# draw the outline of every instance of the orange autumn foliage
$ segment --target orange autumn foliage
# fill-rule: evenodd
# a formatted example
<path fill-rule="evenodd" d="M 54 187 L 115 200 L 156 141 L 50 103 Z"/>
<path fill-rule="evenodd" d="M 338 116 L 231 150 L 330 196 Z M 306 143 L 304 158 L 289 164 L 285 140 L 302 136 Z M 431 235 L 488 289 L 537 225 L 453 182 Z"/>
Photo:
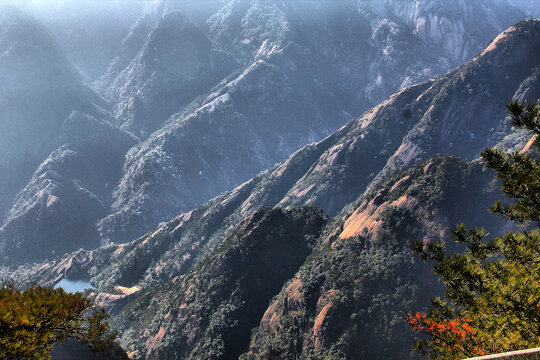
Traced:
<path fill-rule="evenodd" d="M 405 319 L 409 324 L 413 331 L 425 333 L 431 337 L 431 344 L 439 347 L 470 354 L 472 353 L 479 356 L 487 354 L 481 346 L 474 345 L 471 349 L 467 349 L 468 344 L 475 343 L 474 336 L 476 332 L 474 328 L 470 325 L 471 319 L 467 317 L 456 317 L 450 320 L 446 320 L 436 321 L 432 319 L 425 314 L 418 312 L 414 314 L 408 314 Z"/>

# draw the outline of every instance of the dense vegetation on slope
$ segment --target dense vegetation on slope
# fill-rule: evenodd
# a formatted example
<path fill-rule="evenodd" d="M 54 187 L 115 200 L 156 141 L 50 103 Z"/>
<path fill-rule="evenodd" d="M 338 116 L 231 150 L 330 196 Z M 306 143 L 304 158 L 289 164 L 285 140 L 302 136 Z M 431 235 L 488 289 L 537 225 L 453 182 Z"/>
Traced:
<path fill-rule="evenodd" d="M 138 357 L 151 359 L 198 358 L 233 359 L 243 352 L 245 358 L 323 358 L 330 355 L 339 358 L 405 358 L 409 356 L 408 344 L 412 337 L 403 337 L 405 326 L 402 320 L 405 311 L 420 306 L 426 306 L 438 287 L 429 269 L 422 266 L 409 247 L 419 237 L 434 240 L 443 236 L 449 224 L 467 218 L 473 225 L 488 221 L 482 209 L 494 198 L 489 189 L 490 177 L 482 172 L 480 164 L 464 162 L 452 157 L 437 157 L 409 170 L 397 173 L 345 213 L 336 218 L 321 232 L 325 221 L 318 211 L 308 208 L 287 210 L 265 209 L 244 220 L 226 241 L 188 273 L 151 290 L 139 290 L 128 296 L 114 295 L 114 289 L 106 290 L 112 295 L 101 294 L 98 301 L 115 305 L 115 297 L 123 302 L 112 324 L 120 329 L 122 342 L 128 349 L 137 351 Z M 251 328 L 256 328 L 248 348 Z M 493 230 L 500 227 L 492 219 Z"/>
<path fill-rule="evenodd" d="M 302 358 L 325 359 L 402 359 L 410 357 L 409 344 L 413 336 L 407 334 L 403 318 L 406 310 L 427 306 L 430 297 L 442 290 L 428 268 L 424 267 L 409 247 L 420 237 L 432 241 L 444 235 L 449 223 L 459 219 L 475 224 L 485 220 L 488 212 L 479 210 L 493 198 L 493 194 L 485 190 L 491 179 L 481 171 L 481 164 L 467 163 L 451 157 L 436 157 L 409 170 L 397 173 L 374 191 L 350 211 L 330 223 L 316 248 L 296 275 L 273 300 L 254 333 L 248 352 L 243 355 L 243 359 L 293 359 Z"/>
<path fill-rule="evenodd" d="M 323 213 L 311 207 L 303 207 L 287 210 L 265 208 L 245 219 L 221 245 L 190 272 L 141 296 L 135 296 L 114 320 L 113 324 L 123 331 L 122 339 L 124 344 L 147 359 L 236 359 L 247 346 L 252 328 L 256 326 L 273 295 L 277 293 L 284 282 L 294 274 L 309 254 L 327 220 Z"/>

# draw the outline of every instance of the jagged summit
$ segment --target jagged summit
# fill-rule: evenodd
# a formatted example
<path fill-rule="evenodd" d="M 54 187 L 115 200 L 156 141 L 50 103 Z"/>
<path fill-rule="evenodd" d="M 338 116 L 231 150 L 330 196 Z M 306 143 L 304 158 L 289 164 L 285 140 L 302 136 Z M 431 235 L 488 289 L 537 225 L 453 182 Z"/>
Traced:
<path fill-rule="evenodd" d="M 484 56 L 488 53 L 495 52 L 504 52 L 505 55 L 509 55 L 510 50 L 514 51 L 518 50 L 516 54 L 512 54 L 514 58 L 523 57 L 525 51 L 531 51 L 531 44 L 537 44 L 540 37 L 540 19 L 529 18 L 529 19 L 524 20 L 506 30 L 494 39 L 480 55 L 480 57 Z"/>

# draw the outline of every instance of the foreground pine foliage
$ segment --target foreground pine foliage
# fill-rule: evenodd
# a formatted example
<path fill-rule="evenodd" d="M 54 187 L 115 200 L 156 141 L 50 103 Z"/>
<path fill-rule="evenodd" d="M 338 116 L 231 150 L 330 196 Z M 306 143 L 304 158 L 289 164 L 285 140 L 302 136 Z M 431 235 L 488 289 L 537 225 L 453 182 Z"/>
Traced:
<path fill-rule="evenodd" d="M 116 333 L 109 331 L 108 316 L 103 309 L 99 309 L 93 306 L 90 299 L 85 297 L 80 293 L 67 293 L 61 288 L 56 289 L 36 286 L 23 290 L 11 285 L 5 285 L 0 290 L 0 359 L 49 359 L 49 353 L 54 345 L 68 339 L 72 339 L 79 343 L 86 344 L 94 351 L 104 350 L 115 338 Z"/>
<path fill-rule="evenodd" d="M 488 168 L 493 169 L 502 181 L 502 190 L 509 197 L 516 200 L 509 204 L 498 202 L 490 208 L 492 212 L 516 223 L 521 231 L 510 232 L 500 237 L 487 239 L 488 234 L 482 229 L 468 229 L 462 224 L 453 229 L 453 240 L 465 247 L 465 252 L 451 253 L 446 251 L 444 242 L 425 243 L 419 242 L 414 246 L 424 260 L 435 261 L 434 270 L 446 287 L 446 299 L 433 299 L 431 311 L 424 313 L 408 314 L 407 319 L 414 331 L 421 332 L 428 336 L 416 342 L 415 348 L 423 355 L 435 359 L 457 359 L 540 346 L 540 234 L 538 227 L 540 220 L 540 166 L 538 159 L 540 124 L 540 105 L 528 105 L 515 101 L 507 106 L 513 125 L 531 130 L 535 137 L 530 150 L 508 154 L 499 149 L 486 149 L 482 154 L 482 158 Z"/>

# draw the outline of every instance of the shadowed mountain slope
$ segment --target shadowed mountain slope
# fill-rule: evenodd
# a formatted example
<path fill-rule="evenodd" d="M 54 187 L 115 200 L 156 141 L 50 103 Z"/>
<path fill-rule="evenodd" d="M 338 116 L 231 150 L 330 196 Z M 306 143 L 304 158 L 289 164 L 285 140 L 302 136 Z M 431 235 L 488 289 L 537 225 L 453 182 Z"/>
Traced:
<path fill-rule="evenodd" d="M 4 214 L 10 205 L 14 195 L 22 188 L 40 162 L 57 146 L 56 136 L 63 121 L 75 110 L 99 117 L 104 117 L 105 102 L 80 82 L 78 75 L 71 65 L 58 50 L 56 45 L 42 25 L 26 14 L 11 6 L 0 6 L 0 13 L 0 106 L 0 151 L 3 155 L 0 159 L 0 171 L 3 175 L 0 179 L 0 214 Z"/>
<path fill-rule="evenodd" d="M 129 327 L 133 341 L 126 339 L 146 359 L 200 359 L 237 358 L 248 343 L 251 330 L 262 315 L 270 299 L 279 289 L 284 281 L 292 276 L 307 257 L 327 220 L 323 213 L 313 208 L 305 207 L 288 210 L 264 208 L 241 222 L 227 239 L 211 254 L 191 272 L 163 286 L 128 304 L 125 312 L 115 318 L 114 325 L 120 328 Z M 136 329 L 131 327 L 133 316 L 148 319 L 149 322 Z M 155 312 L 166 315 L 158 317 L 151 315 Z"/>
<path fill-rule="evenodd" d="M 0 252 L 6 264 L 43 259 L 56 256 L 82 248 L 91 249 L 100 245 L 96 222 L 108 214 L 112 200 L 113 184 L 117 182 L 120 176 L 125 153 L 137 141 L 133 136 L 117 128 L 109 123 L 74 111 L 61 125 L 57 134 L 58 142 L 63 144 L 51 153 L 39 166 L 26 186 L 16 196 L 13 205 L 7 214 L 4 225 L 0 229 Z"/>
<path fill-rule="evenodd" d="M 198 28 L 188 17 L 178 11 L 173 11 L 164 15 L 148 35 L 146 42 L 140 51 L 130 63 L 114 80 L 109 86 L 111 90 L 111 96 L 116 104 L 114 111 L 116 121 L 121 127 L 129 130 L 138 135 L 145 137 L 162 126 L 169 117 L 198 96 L 207 92 L 235 69 L 238 65 L 226 53 L 216 47 Z"/>

